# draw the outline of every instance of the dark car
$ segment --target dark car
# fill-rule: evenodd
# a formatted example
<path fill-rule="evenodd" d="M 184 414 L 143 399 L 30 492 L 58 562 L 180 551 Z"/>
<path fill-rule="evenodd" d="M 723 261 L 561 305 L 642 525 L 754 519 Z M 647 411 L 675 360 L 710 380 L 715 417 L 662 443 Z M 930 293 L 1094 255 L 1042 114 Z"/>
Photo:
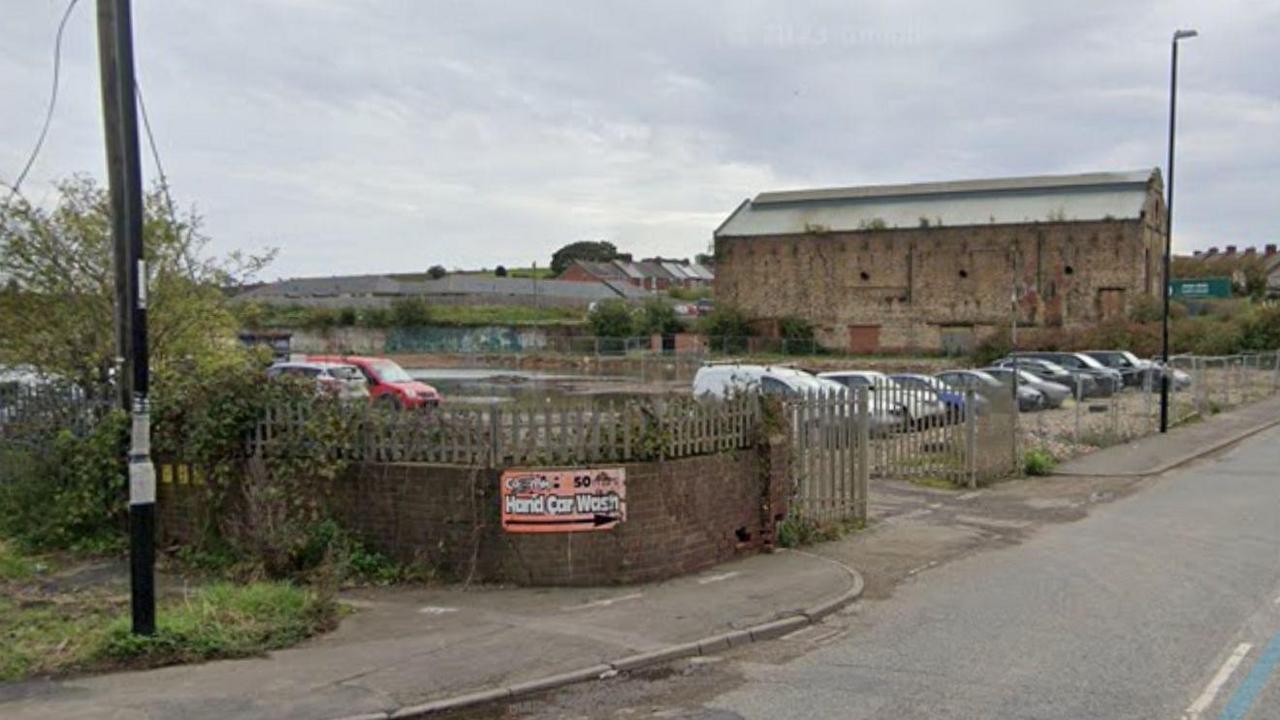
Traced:
<path fill-rule="evenodd" d="M 996 367 L 1011 368 L 1016 364 L 1018 368 L 1045 381 L 1064 385 L 1070 388 L 1072 397 L 1085 398 L 1098 396 L 1101 392 L 1097 381 L 1093 375 L 1080 372 L 1073 372 L 1051 361 L 1035 358 L 1020 357 L 1016 358 L 1004 358 L 992 364 Z"/>
<path fill-rule="evenodd" d="M 965 418 L 966 409 L 965 405 L 966 401 L 964 393 L 933 376 L 922 374 L 903 373 L 890 376 L 890 378 L 902 386 L 920 391 L 931 391 L 947 408 L 946 416 L 948 420 L 961 420 Z M 974 403 L 977 412 L 981 414 L 989 402 L 981 395 L 974 395 Z"/>
<path fill-rule="evenodd" d="M 937 373 L 935 377 L 956 389 L 971 389 L 994 402 L 999 398 L 1009 398 L 1010 388 L 991 375 L 981 370 L 953 370 Z M 1044 395 L 1031 387 L 1018 386 L 1018 406 L 1020 410 L 1031 411 L 1043 408 L 1045 403 Z"/>
<path fill-rule="evenodd" d="M 1055 351 L 1034 351 L 1010 354 L 1010 358 L 1037 358 L 1051 361 L 1070 371 L 1086 374 L 1095 378 L 1099 388 L 1098 396 L 1109 396 L 1120 390 L 1123 386 L 1123 377 L 1119 371 L 1106 367 L 1093 358 L 1082 353 Z"/>
<path fill-rule="evenodd" d="M 1159 363 L 1137 357 L 1133 352 L 1118 350 L 1089 350 L 1082 353 L 1098 361 L 1107 367 L 1121 372 L 1126 386 L 1157 389 L 1165 370 Z M 1181 390 L 1190 386 L 1191 380 L 1189 375 L 1174 368 L 1169 373 L 1174 389 Z"/>

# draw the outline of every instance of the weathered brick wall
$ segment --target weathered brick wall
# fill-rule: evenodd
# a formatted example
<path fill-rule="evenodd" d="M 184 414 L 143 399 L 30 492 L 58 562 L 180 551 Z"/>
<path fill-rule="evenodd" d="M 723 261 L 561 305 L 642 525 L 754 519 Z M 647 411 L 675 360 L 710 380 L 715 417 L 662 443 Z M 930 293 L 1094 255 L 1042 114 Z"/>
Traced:
<path fill-rule="evenodd" d="M 352 467 L 344 477 L 328 486 L 331 507 L 341 523 L 368 545 L 401 561 L 424 561 L 455 577 L 533 585 L 612 585 L 658 580 L 700 570 L 744 554 L 751 554 L 773 544 L 776 526 L 786 515 L 789 492 L 786 444 L 782 438 L 766 447 L 668 461 L 625 464 L 627 489 L 627 520 L 605 531 L 554 534 L 517 534 L 504 532 L 500 526 L 499 471 L 444 465 L 412 464 L 368 464 Z M 195 486 L 163 486 L 159 498 L 161 535 L 179 542 L 196 537 L 187 522 L 202 515 Z"/>
<path fill-rule="evenodd" d="M 973 327 L 975 340 L 996 328 L 1008 327 L 1012 319 L 1011 296 L 1019 286 L 1018 321 L 1023 326 L 1075 326 L 1097 322 L 1112 302 L 1122 315 L 1141 295 L 1158 296 L 1163 235 L 1158 200 L 1152 199 L 1146 219 L 1085 222 L 1050 222 L 985 226 L 909 228 L 751 237 L 718 237 L 716 243 L 718 301 L 741 308 L 750 316 L 776 320 L 790 315 L 810 320 L 817 327 L 819 340 L 830 347 L 849 348 L 851 326 L 878 326 L 879 350 L 942 350 L 944 329 Z"/>

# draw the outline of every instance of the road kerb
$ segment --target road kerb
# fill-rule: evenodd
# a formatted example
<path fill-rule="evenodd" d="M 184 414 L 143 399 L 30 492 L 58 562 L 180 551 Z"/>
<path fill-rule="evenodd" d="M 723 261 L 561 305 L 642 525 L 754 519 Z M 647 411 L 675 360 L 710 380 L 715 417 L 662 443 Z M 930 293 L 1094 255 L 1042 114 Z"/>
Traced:
<path fill-rule="evenodd" d="M 849 574 L 851 585 L 850 589 L 807 610 L 742 629 L 718 634 L 696 641 L 671 646 L 624 657 L 617 660 L 497 689 L 460 695 L 402 708 L 384 715 L 371 714 L 368 720 L 402 720 L 427 717 L 457 710 L 525 696 L 599 678 L 612 672 L 626 672 L 662 664 L 678 659 L 722 652 L 731 648 L 776 638 L 817 622 L 859 598 L 865 586 L 862 576 L 854 569 L 833 559 L 807 552 L 791 551 L 829 561 Z"/>

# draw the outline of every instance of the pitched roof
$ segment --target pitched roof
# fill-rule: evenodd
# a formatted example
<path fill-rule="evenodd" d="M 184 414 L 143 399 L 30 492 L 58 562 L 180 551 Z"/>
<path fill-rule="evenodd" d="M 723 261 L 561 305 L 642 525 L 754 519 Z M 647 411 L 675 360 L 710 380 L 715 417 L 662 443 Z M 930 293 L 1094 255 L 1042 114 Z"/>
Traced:
<path fill-rule="evenodd" d="M 856 231 L 881 223 L 889 227 L 912 228 L 929 224 L 954 225 L 978 225 L 1060 220 L 1075 221 L 1139 218 L 1146 202 L 1149 184 L 1161 182 L 1158 169 L 1126 172 L 1104 172 L 1068 175 L 1036 176 L 773 192 L 764 192 L 743 203 L 715 232 L 716 236 L 743 236 L 803 233 L 817 231 Z"/>

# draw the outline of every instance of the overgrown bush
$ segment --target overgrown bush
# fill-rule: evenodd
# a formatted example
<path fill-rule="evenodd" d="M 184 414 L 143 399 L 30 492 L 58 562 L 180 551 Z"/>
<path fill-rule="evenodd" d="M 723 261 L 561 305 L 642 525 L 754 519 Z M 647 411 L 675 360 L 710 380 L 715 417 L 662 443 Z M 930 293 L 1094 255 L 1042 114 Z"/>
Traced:
<path fill-rule="evenodd" d="M 679 333 L 684 329 L 675 313 L 674 307 L 669 303 L 659 298 L 650 298 L 643 304 L 638 317 L 634 323 L 635 333 L 641 335 L 650 335 L 659 334 L 663 335 Z"/>
<path fill-rule="evenodd" d="M 790 354 L 808 354 L 816 352 L 819 348 L 815 340 L 815 330 L 813 325 L 807 320 L 797 317 L 785 317 L 779 321 L 779 331 L 783 341 L 783 351 Z"/>
<path fill-rule="evenodd" d="M 31 551 L 70 550 L 89 552 L 108 552 L 122 547 L 124 539 L 124 519 L 127 506 L 127 418 L 122 411 L 112 411 L 104 418 L 88 436 L 78 437 L 65 430 L 57 433 L 48 445 L 29 448 L 8 446 L 0 458 L 4 466 L 0 473 L 0 534 Z"/>
<path fill-rule="evenodd" d="M 390 306 L 390 320 L 392 325 L 399 327 L 415 327 L 430 324 L 432 317 L 431 306 L 421 297 L 397 298 Z"/>
<path fill-rule="evenodd" d="M 621 338 L 630 337 L 635 334 L 635 322 L 631 306 L 621 300 L 606 300 L 597 303 L 590 311 L 588 319 L 594 335 L 598 337 L 610 337 Z"/>

